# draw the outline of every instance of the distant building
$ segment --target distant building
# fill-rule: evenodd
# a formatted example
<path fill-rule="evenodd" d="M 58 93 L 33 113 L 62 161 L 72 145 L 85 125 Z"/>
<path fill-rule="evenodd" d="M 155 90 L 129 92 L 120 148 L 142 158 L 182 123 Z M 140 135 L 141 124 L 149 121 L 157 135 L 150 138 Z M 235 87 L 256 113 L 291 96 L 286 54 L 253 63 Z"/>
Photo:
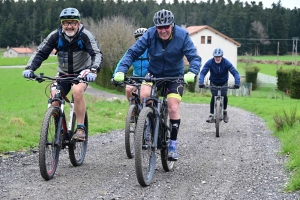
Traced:
<path fill-rule="evenodd" d="M 26 57 L 30 56 L 34 53 L 31 49 L 27 48 L 10 48 L 8 47 L 6 51 L 5 51 L 3 56 L 6 57 Z"/>

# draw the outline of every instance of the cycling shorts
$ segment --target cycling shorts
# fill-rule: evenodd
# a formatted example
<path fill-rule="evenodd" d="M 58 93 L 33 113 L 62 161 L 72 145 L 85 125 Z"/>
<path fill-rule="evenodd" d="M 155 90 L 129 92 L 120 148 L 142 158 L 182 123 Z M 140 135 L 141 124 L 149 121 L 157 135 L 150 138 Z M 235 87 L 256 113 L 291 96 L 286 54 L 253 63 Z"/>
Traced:
<path fill-rule="evenodd" d="M 183 81 L 181 80 L 175 80 L 173 81 L 168 81 L 164 82 L 161 84 L 159 84 L 157 88 L 160 93 L 161 96 L 165 96 L 168 98 L 175 98 L 181 101 L 183 94 L 184 87 L 183 86 Z M 148 85 L 152 86 L 154 84 L 150 82 L 143 81 L 142 85 Z M 148 73 L 147 75 L 149 76 L 150 75 L 151 77 L 151 74 Z"/>
<path fill-rule="evenodd" d="M 61 82 L 61 86 L 62 94 L 66 96 L 67 96 L 71 89 L 73 84 L 69 82 L 65 82 L 63 81 Z M 51 91 L 56 89 L 56 81 L 53 81 L 52 85 L 51 86 Z M 59 76 L 63 76 L 66 74 L 61 73 L 57 73 L 56 77 L 57 76 L 58 77 Z M 70 75 L 68 76 L 66 77 L 73 77 L 75 78 L 79 75 Z M 86 85 L 88 86 L 88 84 L 86 81 Z"/>

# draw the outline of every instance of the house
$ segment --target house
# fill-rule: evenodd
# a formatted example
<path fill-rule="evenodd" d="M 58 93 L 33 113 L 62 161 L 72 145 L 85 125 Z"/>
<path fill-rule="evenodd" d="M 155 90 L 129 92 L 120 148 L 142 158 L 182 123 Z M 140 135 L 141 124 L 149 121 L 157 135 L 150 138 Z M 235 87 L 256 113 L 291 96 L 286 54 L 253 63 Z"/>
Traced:
<path fill-rule="evenodd" d="M 27 57 L 32 55 L 33 53 L 33 51 L 31 49 L 27 48 L 10 48 L 8 47 L 6 51 L 5 51 L 3 56 L 6 57 Z"/>
<path fill-rule="evenodd" d="M 209 59 L 213 58 L 213 50 L 219 47 L 220 48 L 222 49 L 224 53 L 224 57 L 230 61 L 236 68 L 237 66 L 237 50 L 241 45 L 241 44 L 227 36 L 216 30 L 206 25 L 202 26 L 191 26 L 186 28 L 195 46 L 196 46 L 198 55 L 202 58 L 202 63 L 201 70 L 204 65 Z M 230 73 L 229 79 L 229 83 L 233 83 L 234 79 L 232 75 Z M 206 80 L 208 80 L 209 74 L 210 73 L 208 73 L 205 79 Z"/>

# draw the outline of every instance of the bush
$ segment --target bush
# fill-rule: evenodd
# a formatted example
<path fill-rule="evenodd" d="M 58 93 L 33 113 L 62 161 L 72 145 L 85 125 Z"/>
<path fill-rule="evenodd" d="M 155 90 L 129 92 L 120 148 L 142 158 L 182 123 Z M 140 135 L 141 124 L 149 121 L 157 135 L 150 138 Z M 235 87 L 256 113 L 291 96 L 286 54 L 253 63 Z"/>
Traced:
<path fill-rule="evenodd" d="M 297 107 L 295 107 L 290 109 L 290 113 L 288 115 L 288 113 L 284 108 L 283 111 L 283 116 L 279 115 L 277 111 L 275 114 L 275 116 L 273 116 L 274 122 L 275 122 L 275 126 L 277 130 L 281 130 L 286 126 L 290 127 L 294 126 L 295 123 L 299 122 L 300 118 L 298 117 L 297 116 Z"/>
<path fill-rule="evenodd" d="M 257 76 L 260 69 L 258 68 L 260 67 L 254 66 L 252 67 L 247 67 L 245 68 L 245 72 L 246 82 L 248 83 L 252 83 L 252 90 L 255 90 L 257 87 Z"/>

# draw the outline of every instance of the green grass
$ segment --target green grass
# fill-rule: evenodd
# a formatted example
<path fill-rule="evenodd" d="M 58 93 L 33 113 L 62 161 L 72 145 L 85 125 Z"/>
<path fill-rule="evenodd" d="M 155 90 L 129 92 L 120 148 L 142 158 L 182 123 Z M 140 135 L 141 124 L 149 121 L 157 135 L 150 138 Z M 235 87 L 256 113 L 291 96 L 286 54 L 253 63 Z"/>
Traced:
<path fill-rule="evenodd" d="M 0 90 L 1 95 L 0 118 L 0 152 L 25 150 L 31 147 L 37 147 L 39 139 L 39 134 L 42 120 L 47 107 L 47 102 L 48 98 L 45 94 L 49 94 L 49 88 L 45 91 L 47 83 L 40 83 L 33 81 L 28 81 L 21 76 L 23 69 L 13 68 L 8 69 L 0 68 L 2 86 Z M 290 156 L 286 165 L 291 175 L 290 180 L 285 188 L 288 191 L 300 190 L 300 152 L 300 136 L 299 132 L 300 128 L 299 121 L 292 127 L 286 127 L 280 131 L 275 130 L 275 126 L 273 116 L 277 113 L 282 114 L 284 109 L 288 111 L 296 108 L 300 109 L 299 100 L 290 99 L 281 92 L 275 90 L 275 92 L 270 88 L 260 88 L 252 93 L 252 97 L 239 97 L 229 96 L 229 105 L 244 109 L 257 115 L 263 119 L 268 127 L 281 142 L 281 154 Z M 87 102 L 87 106 L 89 117 L 89 134 L 98 134 L 124 128 L 125 120 L 125 116 L 127 112 L 128 103 L 119 101 L 110 102 L 86 95 Z M 208 104 L 210 100 L 209 92 L 203 95 L 196 93 L 185 92 L 183 98 L 183 102 L 203 104 Z M 36 73 L 43 72 L 49 75 L 56 75 L 56 64 L 42 66 Z M 269 68 L 269 75 L 274 74 L 274 67 L 267 65 L 262 67 Z M 238 64 L 238 69 L 241 75 L 243 69 L 242 64 Z M 0 59 L 0 66 L 2 65 Z"/>
<path fill-rule="evenodd" d="M 272 61 L 277 60 L 277 56 L 269 55 L 263 55 L 261 56 L 238 56 L 238 59 L 245 58 L 251 58 L 255 60 L 259 60 Z M 282 56 L 278 56 L 278 60 L 283 61 L 296 61 L 294 60 L 300 61 L 300 55 L 295 56 L 289 55 L 286 55 Z"/>
<path fill-rule="evenodd" d="M 10 66 L 19 65 L 23 65 L 25 66 L 28 62 L 30 57 L 25 57 L 9 58 L 5 58 L 1 57 L 0 60 L 0 66 Z M 57 63 L 57 57 L 55 56 L 49 56 L 48 59 L 43 62 L 43 64 L 52 63 Z"/>
<path fill-rule="evenodd" d="M 39 139 L 39 133 L 43 117 L 47 108 L 47 103 L 49 91 L 49 88 L 46 88 L 49 82 L 39 83 L 35 81 L 28 81 L 22 77 L 22 73 L 23 69 L 17 68 L 12 68 L 8 69 L 0 69 L 2 76 L 2 83 L 7 83 L 0 88 L 1 97 L 0 98 L 1 103 L 0 112 L 0 129 L 4 131 L 0 131 L 0 152 L 6 152 L 12 150 L 16 151 L 28 149 L 30 147 L 37 147 Z M 89 118 L 89 132 L 92 136 L 94 134 L 107 132 L 114 129 L 120 129 L 124 128 L 125 115 L 127 112 L 128 103 L 119 101 L 111 102 L 100 100 L 94 97 L 86 95 Z M 55 76 L 56 72 L 56 65 L 52 66 L 43 66 L 35 73 L 44 72 L 45 74 Z"/>

